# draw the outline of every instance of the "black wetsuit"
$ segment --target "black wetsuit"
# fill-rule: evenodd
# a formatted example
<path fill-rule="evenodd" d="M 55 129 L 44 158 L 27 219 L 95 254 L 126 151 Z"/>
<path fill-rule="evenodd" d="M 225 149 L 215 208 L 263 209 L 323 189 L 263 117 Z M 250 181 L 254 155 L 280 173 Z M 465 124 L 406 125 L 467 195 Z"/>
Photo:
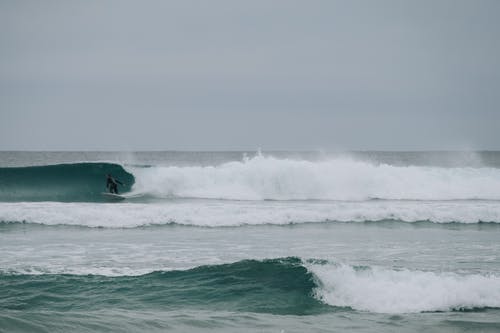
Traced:
<path fill-rule="evenodd" d="M 108 176 L 106 186 L 109 190 L 110 193 L 118 194 L 117 183 L 121 185 L 123 185 L 123 183 L 117 180 L 110 176 Z"/>

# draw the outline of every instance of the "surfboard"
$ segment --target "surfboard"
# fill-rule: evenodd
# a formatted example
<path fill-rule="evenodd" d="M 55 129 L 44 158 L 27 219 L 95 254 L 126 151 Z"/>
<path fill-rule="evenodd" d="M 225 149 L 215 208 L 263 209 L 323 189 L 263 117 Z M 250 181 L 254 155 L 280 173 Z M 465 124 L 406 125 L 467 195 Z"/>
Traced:
<path fill-rule="evenodd" d="M 100 194 L 104 195 L 102 196 L 109 200 L 115 200 L 117 201 L 126 199 L 124 198 L 126 197 L 117 194 L 105 192 L 104 192 Z"/>

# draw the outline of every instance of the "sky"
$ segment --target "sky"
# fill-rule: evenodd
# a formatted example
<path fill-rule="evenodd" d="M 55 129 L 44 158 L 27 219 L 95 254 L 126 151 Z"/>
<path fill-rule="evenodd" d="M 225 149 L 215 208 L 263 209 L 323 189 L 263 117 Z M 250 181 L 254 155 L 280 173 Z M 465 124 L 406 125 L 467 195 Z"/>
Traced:
<path fill-rule="evenodd" d="M 116 0 L 12 1 L 0 0 L 0 150 L 267 150 L 500 150 L 500 0 L 333 1 L 254 0 L 250 1 L 138 1 Z"/>

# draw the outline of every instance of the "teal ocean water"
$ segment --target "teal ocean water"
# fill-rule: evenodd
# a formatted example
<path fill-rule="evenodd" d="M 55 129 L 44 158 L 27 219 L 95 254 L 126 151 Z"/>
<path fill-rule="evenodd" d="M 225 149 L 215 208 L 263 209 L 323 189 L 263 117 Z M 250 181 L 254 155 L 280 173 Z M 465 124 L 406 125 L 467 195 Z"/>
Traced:
<path fill-rule="evenodd" d="M 305 332 L 500 332 L 500 152 L 365 152 L 339 154 L 315 152 L 146 152 L 124 153 L 84 152 L 0 152 L 0 332 L 201 332 Z M 103 197 L 107 172 L 126 184 L 118 188 L 126 199 L 115 203 Z"/>

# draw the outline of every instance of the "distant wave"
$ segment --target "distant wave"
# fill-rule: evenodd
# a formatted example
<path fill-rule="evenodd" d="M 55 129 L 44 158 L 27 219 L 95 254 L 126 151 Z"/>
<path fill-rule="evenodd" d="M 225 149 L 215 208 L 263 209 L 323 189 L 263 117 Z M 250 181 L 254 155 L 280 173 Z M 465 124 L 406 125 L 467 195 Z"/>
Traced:
<path fill-rule="evenodd" d="M 60 201 L 64 202 L 93 201 L 102 201 L 101 192 L 106 191 L 106 174 L 110 173 L 115 177 L 127 185 L 119 189 L 123 191 L 129 191 L 134 182 L 134 177 L 123 169 L 123 167 L 117 164 L 107 163 L 76 163 L 74 164 L 64 164 L 41 166 L 20 167 L 0 168 L 0 201 L 8 202 L 21 201 Z"/>
<path fill-rule="evenodd" d="M 323 161 L 313 161 L 286 159 L 258 155 L 254 157 L 215 166 L 170 167 L 126 168 L 136 177 L 136 183 L 133 188 L 134 192 L 160 198 L 204 198 L 238 200 L 353 200 L 361 201 L 372 199 L 403 200 L 458 200 L 481 199 L 500 200 L 500 169 L 490 168 L 453 168 L 410 166 L 395 166 L 384 164 L 376 164 L 343 158 Z"/>
<path fill-rule="evenodd" d="M 444 202 L 428 201 L 377 201 L 355 202 L 314 202 L 310 201 L 282 202 L 268 201 L 262 202 L 202 200 L 179 200 L 177 201 L 144 204 L 136 203 L 101 204 L 87 203 L 32 202 L 14 203 L 0 203 L 0 221 L 36 223 L 46 225 L 72 225 L 89 227 L 128 228 L 156 225 L 174 224 L 208 227 L 217 227 L 272 224 L 277 225 L 296 223 L 325 222 L 351 222 L 384 221 L 389 220 L 407 222 L 429 221 L 436 223 L 472 223 L 487 222 L 500 223 L 500 201 L 448 201 Z"/>
<path fill-rule="evenodd" d="M 7 202 L 24 201 L 103 202 L 100 192 L 105 191 L 105 173 L 111 173 L 127 185 L 119 188 L 123 192 L 128 192 L 134 202 L 148 202 L 152 200 L 169 200 L 179 198 L 193 198 L 260 201 L 265 200 L 317 200 L 362 201 L 375 199 L 392 200 L 500 200 L 500 168 L 454 168 L 411 166 L 395 166 L 384 164 L 376 164 L 344 158 L 321 161 L 294 160 L 258 155 L 254 157 L 213 166 L 137 166 L 108 163 L 81 163 L 23 167 L 0 168 L 0 201 Z"/>
<path fill-rule="evenodd" d="M 294 257 L 264 260 L 245 260 L 233 263 L 211 266 L 200 266 L 192 269 L 150 273 L 143 275 L 110 277 L 99 275 L 78 275 L 56 274 L 27 275 L 4 272 L 0 291 L 3 296 L 1 309 L 30 311 L 63 309 L 77 303 L 80 309 L 96 311 L 110 306 L 136 310 L 159 309 L 163 310 L 182 309 L 208 309 L 220 311 L 268 313 L 286 315 L 317 314 L 343 308 L 380 313 L 413 313 L 420 312 L 465 310 L 500 307 L 500 277 L 494 275 L 460 274 L 449 272 L 438 273 L 404 269 L 399 270 L 377 267 L 359 267 L 328 262 L 323 260 L 304 260 Z"/>

